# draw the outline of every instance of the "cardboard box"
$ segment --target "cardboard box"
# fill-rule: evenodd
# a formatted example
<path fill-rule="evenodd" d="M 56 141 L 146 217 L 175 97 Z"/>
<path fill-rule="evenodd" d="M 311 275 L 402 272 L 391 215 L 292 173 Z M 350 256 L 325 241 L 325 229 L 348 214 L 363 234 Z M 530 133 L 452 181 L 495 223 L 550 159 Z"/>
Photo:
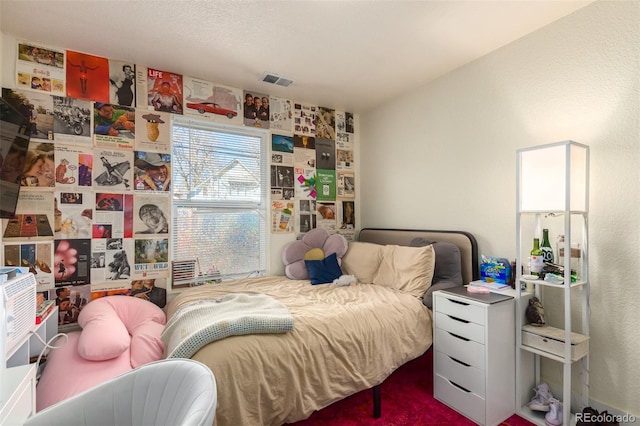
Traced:
<path fill-rule="evenodd" d="M 549 326 L 537 327 L 530 325 L 526 325 L 522 327 L 522 344 L 560 357 L 564 358 L 565 330 Z M 588 354 L 588 345 L 589 337 L 583 335 L 578 333 L 571 333 L 571 360 L 576 361 Z"/>

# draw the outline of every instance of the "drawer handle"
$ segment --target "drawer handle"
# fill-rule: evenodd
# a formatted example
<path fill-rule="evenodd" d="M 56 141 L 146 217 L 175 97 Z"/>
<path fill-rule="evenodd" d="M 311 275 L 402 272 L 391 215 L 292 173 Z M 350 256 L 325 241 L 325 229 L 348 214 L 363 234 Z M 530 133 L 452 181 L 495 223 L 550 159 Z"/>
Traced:
<path fill-rule="evenodd" d="M 466 367 L 470 367 L 470 364 L 465 363 L 457 359 L 450 356 L 448 357 L 453 361 Z"/>
<path fill-rule="evenodd" d="M 471 322 L 470 321 L 459 318 L 450 315 L 446 315 L 453 320 L 467 324 Z"/>
<path fill-rule="evenodd" d="M 448 299 L 450 302 L 458 304 L 465 306 L 469 306 L 471 304 L 467 303 L 461 301 L 450 299 Z"/>
<path fill-rule="evenodd" d="M 456 383 L 449 380 L 450 383 L 461 390 L 467 393 L 471 393 L 471 391 L 457 384 Z"/>
<path fill-rule="evenodd" d="M 468 342 L 469 341 L 471 340 L 467 338 L 466 338 L 450 332 L 448 332 L 450 335 L 457 338 Z"/>

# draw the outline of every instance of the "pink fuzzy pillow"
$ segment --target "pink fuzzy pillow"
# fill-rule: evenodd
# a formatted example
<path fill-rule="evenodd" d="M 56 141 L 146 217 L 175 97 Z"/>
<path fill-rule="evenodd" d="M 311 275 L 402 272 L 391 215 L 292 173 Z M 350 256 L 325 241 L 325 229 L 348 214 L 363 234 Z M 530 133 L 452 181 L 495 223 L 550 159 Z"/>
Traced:
<path fill-rule="evenodd" d="M 161 358 L 164 350 L 164 346 L 160 338 L 166 319 L 164 312 L 159 307 L 152 303 L 135 297 L 119 296 L 108 296 L 91 302 L 82 310 L 77 321 L 83 330 L 78 341 L 78 354 L 86 360 L 97 361 L 108 360 L 117 357 L 129 348 L 131 352 L 131 366 L 135 367 Z"/>
<path fill-rule="evenodd" d="M 342 235 L 336 234 L 330 234 L 326 229 L 316 228 L 306 233 L 300 240 L 292 241 L 285 246 L 282 253 L 282 259 L 285 266 L 285 274 L 289 279 L 302 280 L 309 279 L 309 274 L 305 262 L 305 255 L 311 251 L 315 252 L 319 249 L 323 252 L 322 256 L 319 260 L 323 259 L 335 252 L 339 264 L 341 263 L 341 259 L 347 251 L 348 247 L 348 242 Z"/>

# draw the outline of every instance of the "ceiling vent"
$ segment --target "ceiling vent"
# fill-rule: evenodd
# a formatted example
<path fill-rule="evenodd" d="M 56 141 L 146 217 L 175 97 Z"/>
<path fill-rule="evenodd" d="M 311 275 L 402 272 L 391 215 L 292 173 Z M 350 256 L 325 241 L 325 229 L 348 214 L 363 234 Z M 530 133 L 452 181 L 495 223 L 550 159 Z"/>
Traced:
<path fill-rule="evenodd" d="M 287 87 L 293 83 L 293 80 L 269 72 L 265 72 L 262 77 L 262 81 L 265 82 L 272 84 L 275 84 L 280 86 Z"/>

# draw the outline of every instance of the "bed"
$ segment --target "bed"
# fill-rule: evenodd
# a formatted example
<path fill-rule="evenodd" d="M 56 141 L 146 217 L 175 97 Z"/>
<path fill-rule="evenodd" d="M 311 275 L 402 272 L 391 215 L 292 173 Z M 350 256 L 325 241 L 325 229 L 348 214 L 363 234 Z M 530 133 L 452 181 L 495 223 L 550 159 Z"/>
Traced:
<path fill-rule="evenodd" d="M 305 419 L 314 412 L 361 390 L 372 388 L 378 403 L 374 410 L 379 415 L 379 385 L 394 371 L 403 364 L 422 355 L 432 345 L 432 322 L 428 291 L 419 296 L 387 286 L 359 282 L 346 286 L 333 284 L 311 285 L 309 280 L 293 280 L 286 277 L 270 276 L 258 278 L 249 278 L 190 288 L 177 295 L 166 307 L 168 328 L 174 319 L 198 303 L 214 303 L 234 295 L 258 295 L 274 299 L 287 309 L 294 321 L 290 331 L 230 336 L 198 346 L 190 357 L 209 366 L 215 375 L 218 387 L 218 403 L 215 422 L 216 426 L 239 425 L 280 425 Z M 368 228 L 360 231 L 357 243 L 349 243 L 349 250 L 356 247 L 379 250 L 398 246 L 429 249 L 441 243 L 458 247 L 461 279 L 454 283 L 445 277 L 440 283 L 434 273 L 432 289 L 467 283 L 477 277 L 477 246 L 474 237 L 466 232 L 378 229 Z M 341 264 L 346 267 L 350 255 L 348 251 Z"/>

